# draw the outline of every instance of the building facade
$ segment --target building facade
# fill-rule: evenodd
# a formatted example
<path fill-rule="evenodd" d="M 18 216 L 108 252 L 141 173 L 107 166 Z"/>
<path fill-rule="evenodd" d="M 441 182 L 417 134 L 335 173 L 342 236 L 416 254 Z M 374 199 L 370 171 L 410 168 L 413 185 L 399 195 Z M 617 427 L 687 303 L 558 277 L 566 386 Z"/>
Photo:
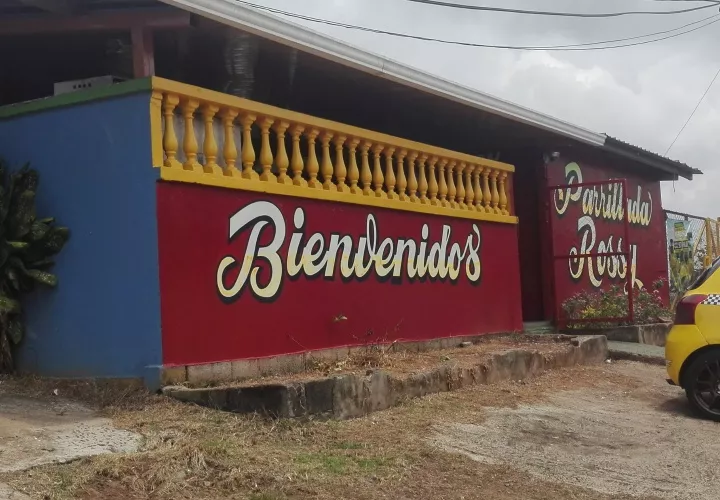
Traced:
<path fill-rule="evenodd" d="M 59 377 L 144 378 L 150 387 L 172 381 L 238 378 L 303 365 L 308 354 L 336 358 L 362 346 L 427 343 L 449 345 L 464 337 L 520 331 L 530 322 L 563 322 L 561 304 L 576 292 L 618 285 L 628 291 L 667 278 L 660 181 L 698 173 L 686 166 L 494 98 L 398 66 L 381 76 L 358 68 L 371 57 L 356 50 L 345 65 L 332 58 L 345 46 L 314 38 L 315 47 L 293 65 L 293 85 L 278 85 L 273 73 L 239 71 L 226 93 L 172 79 L 152 77 L 0 107 L 0 154 L 14 165 L 30 162 L 42 175 L 38 211 L 52 215 L 72 229 L 72 238 L 58 260 L 59 289 L 31 297 L 27 308 L 28 336 L 18 352 L 21 370 Z M 298 28 L 279 21 L 225 1 L 194 3 L 193 12 L 205 5 L 207 19 L 223 20 L 235 34 L 240 23 L 253 38 L 273 37 L 261 53 L 278 65 L 284 47 L 310 39 Z M 147 54 L 136 50 L 136 68 L 148 68 Z M 196 43 L 214 43 L 215 24 Z"/>

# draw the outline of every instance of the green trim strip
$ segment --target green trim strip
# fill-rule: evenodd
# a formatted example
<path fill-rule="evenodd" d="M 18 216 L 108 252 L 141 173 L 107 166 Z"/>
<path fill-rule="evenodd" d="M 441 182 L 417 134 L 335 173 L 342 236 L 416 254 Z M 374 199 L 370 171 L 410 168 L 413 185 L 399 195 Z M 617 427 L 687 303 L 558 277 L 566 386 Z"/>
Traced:
<path fill-rule="evenodd" d="M 72 92 L 65 94 L 0 107 L 0 120 L 18 116 L 61 107 L 70 106 L 92 101 L 152 90 L 152 83 L 150 78 L 142 78 L 97 88 Z"/>

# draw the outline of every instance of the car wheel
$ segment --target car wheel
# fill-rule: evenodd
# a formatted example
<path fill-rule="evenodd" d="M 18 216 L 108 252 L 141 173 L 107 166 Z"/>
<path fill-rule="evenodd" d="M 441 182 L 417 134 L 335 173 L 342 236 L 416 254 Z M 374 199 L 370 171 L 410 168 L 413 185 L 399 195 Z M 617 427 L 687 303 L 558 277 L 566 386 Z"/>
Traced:
<path fill-rule="evenodd" d="M 685 374 L 685 388 L 688 399 L 694 410 L 703 417 L 720 422 L 720 350 L 705 352 L 692 361 Z"/>

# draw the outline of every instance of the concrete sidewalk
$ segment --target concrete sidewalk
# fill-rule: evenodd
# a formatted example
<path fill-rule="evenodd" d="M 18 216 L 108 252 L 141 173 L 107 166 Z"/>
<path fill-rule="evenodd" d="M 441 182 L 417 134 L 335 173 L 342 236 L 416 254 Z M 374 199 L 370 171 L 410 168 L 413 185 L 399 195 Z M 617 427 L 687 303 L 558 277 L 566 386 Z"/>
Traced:
<path fill-rule="evenodd" d="M 81 458 L 98 454 L 132 452 L 138 450 L 142 444 L 142 437 L 128 431 L 115 428 L 109 419 L 98 416 L 95 411 L 80 404 L 51 394 L 43 397 L 28 397 L 16 394 L 0 388 L 0 473 L 24 470 L 48 463 L 65 463 Z M 0 483 L 0 500 L 24 500 L 30 497 L 15 491 L 7 484 Z"/>
<path fill-rule="evenodd" d="M 609 355 L 611 359 L 620 359 L 636 361 L 665 366 L 664 347 L 659 347 L 654 345 L 612 341 L 608 341 Z"/>

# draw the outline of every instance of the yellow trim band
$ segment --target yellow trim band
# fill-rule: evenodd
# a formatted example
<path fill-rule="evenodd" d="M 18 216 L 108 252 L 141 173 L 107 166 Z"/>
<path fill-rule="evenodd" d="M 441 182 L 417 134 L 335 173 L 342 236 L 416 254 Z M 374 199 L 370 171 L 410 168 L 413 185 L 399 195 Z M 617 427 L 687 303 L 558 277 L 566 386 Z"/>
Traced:
<path fill-rule="evenodd" d="M 384 199 L 371 196 L 355 195 L 349 195 L 340 192 L 321 189 L 300 188 L 296 186 L 258 181 L 250 181 L 241 178 L 221 177 L 184 170 L 167 168 L 160 168 L 161 180 L 187 183 L 265 193 L 276 195 L 288 196 L 362 205 L 388 209 L 417 212 L 427 214 L 502 223 L 518 224 L 518 217 L 484 213 L 465 210 L 464 211 L 438 206 Z"/>

